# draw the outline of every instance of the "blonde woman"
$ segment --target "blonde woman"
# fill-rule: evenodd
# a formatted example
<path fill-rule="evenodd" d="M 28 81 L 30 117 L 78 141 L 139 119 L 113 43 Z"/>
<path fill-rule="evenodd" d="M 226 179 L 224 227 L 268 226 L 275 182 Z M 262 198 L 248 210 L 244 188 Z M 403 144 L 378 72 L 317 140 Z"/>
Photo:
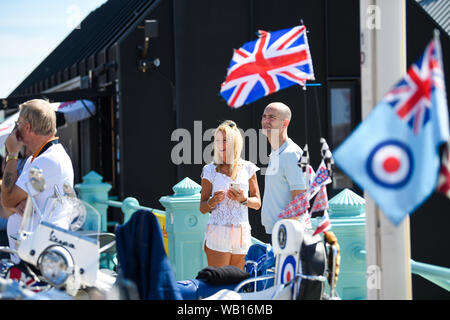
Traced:
<path fill-rule="evenodd" d="M 202 190 L 201 195 L 200 211 L 204 214 L 210 212 L 209 222 L 206 230 L 204 248 L 208 262 L 208 266 L 218 266 L 233 265 L 242 269 L 245 262 L 245 256 L 251 244 L 251 229 L 248 219 L 248 207 L 257 210 L 261 207 L 261 199 L 256 174 L 259 168 L 251 162 L 241 159 L 241 154 L 243 143 L 243 138 L 235 122 L 228 120 L 220 125 L 215 131 L 214 138 L 214 161 L 204 166 L 201 177 Z"/>

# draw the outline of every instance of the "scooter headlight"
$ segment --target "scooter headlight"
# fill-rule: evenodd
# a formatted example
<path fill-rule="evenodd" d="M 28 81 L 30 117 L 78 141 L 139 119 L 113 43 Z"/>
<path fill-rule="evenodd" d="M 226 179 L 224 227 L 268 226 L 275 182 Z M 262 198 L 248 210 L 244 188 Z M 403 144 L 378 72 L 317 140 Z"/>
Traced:
<path fill-rule="evenodd" d="M 74 269 L 74 265 L 73 260 L 70 254 L 64 247 L 58 246 L 53 246 L 48 248 L 43 252 L 39 258 L 38 266 L 43 277 L 52 285 L 56 287 L 60 287 L 67 281 L 68 277 L 72 274 Z"/>

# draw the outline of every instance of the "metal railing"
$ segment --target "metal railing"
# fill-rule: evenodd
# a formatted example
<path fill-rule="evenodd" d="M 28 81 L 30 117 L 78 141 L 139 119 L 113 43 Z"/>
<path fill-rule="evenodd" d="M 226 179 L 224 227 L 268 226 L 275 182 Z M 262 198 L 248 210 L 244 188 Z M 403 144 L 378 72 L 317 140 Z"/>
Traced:
<path fill-rule="evenodd" d="M 410 259 L 411 273 L 418 275 L 424 278 L 446 290 L 450 292 L 450 268 L 443 267 L 414 261 L 415 260 Z M 366 250 L 362 250 L 354 253 L 356 258 L 364 260 L 366 255 Z"/>
<path fill-rule="evenodd" d="M 124 201 L 108 200 L 95 200 L 96 203 L 106 205 L 111 207 L 120 208 L 124 215 L 124 223 L 128 221 L 131 216 L 135 211 L 142 210 L 148 211 L 155 215 L 162 229 L 165 250 L 167 255 L 169 255 L 168 246 L 168 235 L 166 229 L 166 212 L 161 210 L 155 209 L 149 207 L 141 206 L 138 201 L 138 200 L 132 197 L 124 198 Z M 251 237 L 252 244 L 263 244 L 265 243 L 255 237 Z M 119 222 L 115 221 L 108 221 L 108 226 L 115 226 Z"/>
<path fill-rule="evenodd" d="M 148 211 L 155 215 L 160 225 L 163 236 L 164 246 L 167 255 L 169 254 L 168 249 L 168 235 L 166 229 L 166 212 L 161 210 L 151 208 L 143 206 L 139 204 L 138 200 L 132 197 L 127 197 L 123 202 L 112 200 L 95 200 L 96 203 L 106 205 L 112 207 L 120 208 L 124 215 L 124 219 L 123 223 L 126 223 L 134 212 L 140 210 Z M 108 221 L 108 226 L 113 226 L 119 223 L 116 221 Z"/>
<path fill-rule="evenodd" d="M 417 262 L 411 259 L 411 272 L 414 274 L 419 275 L 424 278 L 439 286 L 448 291 L 450 291 L 450 268 L 447 268 L 433 265 L 419 262 Z"/>

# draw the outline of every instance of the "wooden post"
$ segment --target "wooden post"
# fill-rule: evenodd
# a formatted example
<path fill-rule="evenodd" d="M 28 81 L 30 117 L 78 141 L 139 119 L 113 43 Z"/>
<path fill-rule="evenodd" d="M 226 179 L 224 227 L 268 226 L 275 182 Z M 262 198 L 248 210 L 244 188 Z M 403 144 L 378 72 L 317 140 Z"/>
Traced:
<path fill-rule="evenodd" d="M 401 79 L 406 73 L 406 16 L 405 0 L 360 0 L 361 59 L 361 82 L 362 114 L 363 120 L 395 83 Z M 366 257 L 367 271 L 367 299 L 412 299 L 410 256 L 409 216 L 396 228 L 385 216 L 366 192 L 366 243 L 367 253 Z"/>

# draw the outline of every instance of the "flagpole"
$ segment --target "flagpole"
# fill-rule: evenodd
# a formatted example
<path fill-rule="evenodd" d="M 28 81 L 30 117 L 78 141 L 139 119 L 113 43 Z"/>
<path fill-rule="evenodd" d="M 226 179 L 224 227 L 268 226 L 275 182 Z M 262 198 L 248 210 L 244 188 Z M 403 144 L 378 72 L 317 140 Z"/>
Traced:
<path fill-rule="evenodd" d="M 406 43 L 405 0 L 394 1 L 390 0 L 360 0 L 361 59 L 361 88 L 362 118 L 365 119 L 375 105 L 382 99 L 384 95 L 406 72 Z M 369 195 L 365 192 L 366 206 L 366 236 L 367 298 L 371 300 L 398 299 L 403 300 L 412 298 L 410 263 L 410 250 L 409 217 L 407 216 L 400 225 L 396 227 L 391 223 Z"/>

